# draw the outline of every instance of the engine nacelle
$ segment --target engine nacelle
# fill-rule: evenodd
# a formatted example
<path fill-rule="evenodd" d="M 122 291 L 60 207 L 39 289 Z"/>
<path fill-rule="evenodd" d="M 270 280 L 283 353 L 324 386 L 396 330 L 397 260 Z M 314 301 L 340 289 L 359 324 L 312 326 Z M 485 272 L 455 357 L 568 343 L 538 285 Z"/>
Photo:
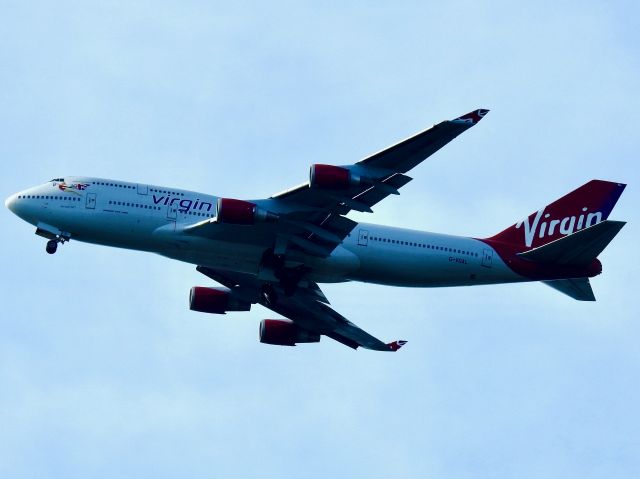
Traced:
<path fill-rule="evenodd" d="M 320 188 L 336 190 L 344 189 L 362 184 L 361 177 L 355 174 L 348 169 L 333 165 L 315 164 L 310 167 L 310 186 Z"/>
<path fill-rule="evenodd" d="M 274 222 L 278 220 L 278 215 L 258 207 L 256 204 L 247 201 L 227 198 L 219 198 L 217 201 L 217 221 L 223 223 L 239 225 L 252 225 L 261 222 Z"/>
<path fill-rule="evenodd" d="M 229 311 L 249 311 L 251 307 L 251 303 L 242 300 L 233 295 L 229 289 L 224 288 L 192 287 L 190 292 L 189 303 L 190 310 L 201 312 L 219 314 L 224 314 Z"/>
<path fill-rule="evenodd" d="M 260 342 L 273 345 L 294 346 L 298 343 L 311 343 L 320 341 L 320 334 L 309 331 L 301 328 L 289 320 L 269 319 L 261 320 L 259 334 Z"/>

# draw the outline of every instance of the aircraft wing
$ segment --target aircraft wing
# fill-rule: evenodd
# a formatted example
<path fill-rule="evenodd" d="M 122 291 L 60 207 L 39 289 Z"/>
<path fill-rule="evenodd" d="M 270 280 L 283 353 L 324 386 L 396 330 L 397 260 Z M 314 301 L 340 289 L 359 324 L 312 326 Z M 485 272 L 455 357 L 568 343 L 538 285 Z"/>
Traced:
<path fill-rule="evenodd" d="M 488 113 L 487 109 L 479 109 L 454 119 L 441 122 L 424 131 L 351 165 L 336 166 L 328 165 L 312 165 L 309 182 L 261 200 L 253 200 L 249 203 L 255 207 L 254 213 L 261 212 L 262 223 L 248 229 L 244 226 L 227 228 L 227 233 L 233 241 L 273 245 L 275 255 L 283 255 L 292 248 L 314 256 L 327 257 L 353 229 L 357 223 L 345 216 L 349 211 L 372 212 L 372 207 L 390 194 L 399 194 L 399 189 L 412 180 L 406 173 L 459 135 L 479 122 Z M 215 226 L 221 221 L 219 209 L 218 217 L 185 227 L 185 233 L 219 238 L 226 233 Z M 229 205 L 234 207 L 242 202 Z"/>
<path fill-rule="evenodd" d="M 327 336 L 354 349 L 361 347 L 368 349 L 380 351 L 395 351 L 404 345 L 407 341 L 395 341 L 391 343 L 385 343 L 366 332 L 345 318 L 328 306 L 328 301 L 316 283 L 307 281 L 300 285 L 293 294 L 287 295 L 279 284 L 261 280 L 252 275 L 218 270 L 203 266 L 198 266 L 197 270 L 230 289 L 240 298 L 253 303 L 258 303 L 275 312 L 289 319 L 304 329 Z"/>
<path fill-rule="evenodd" d="M 353 210 L 370 212 L 370 208 L 390 194 L 398 194 L 398 189 L 408 183 L 412 179 L 404 174 L 433 154 L 459 135 L 479 122 L 489 110 L 485 109 L 478 109 L 454 119 L 441 122 L 428 129 L 368 157 L 354 164 L 345 167 L 366 177 L 368 181 L 342 192 L 338 195 L 320 188 L 312 188 L 309 182 L 303 184 L 272 196 L 272 198 L 313 206 L 332 211 L 337 209 L 344 214 L 349 210 Z"/>

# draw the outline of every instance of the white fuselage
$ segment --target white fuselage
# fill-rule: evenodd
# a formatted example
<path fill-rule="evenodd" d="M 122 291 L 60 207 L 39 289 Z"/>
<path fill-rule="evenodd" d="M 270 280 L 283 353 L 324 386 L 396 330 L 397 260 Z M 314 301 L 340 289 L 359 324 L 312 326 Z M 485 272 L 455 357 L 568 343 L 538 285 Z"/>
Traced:
<path fill-rule="evenodd" d="M 7 199 L 7 206 L 20 217 L 42 230 L 67 236 L 75 240 L 97 244 L 152 252 L 193 264 L 259 275 L 261 262 L 266 248 L 258 226 L 254 241 L 238 243 L 234 232 L 247 227 L 219 224 L 219 233 L 207 237 L 185 234 L 184 227 L 215 217 L 217 197 L 185 190 L 87 177 L 67 178 L 63 181 L 54 181 L 19 192 Z M 501 283 L 527 280 L 510 269 L 489 245 L 477 239 L 359 223 L 328 258 L 318 258 L 294 251 L 287 255 L 287 261 L 299 261 L 311 267 L 310 279 L 320 282 L 360 281 L 398 286 L 429 287 Z M 87 185 L 82 189 L 73 189 L 68 185 Z"/>

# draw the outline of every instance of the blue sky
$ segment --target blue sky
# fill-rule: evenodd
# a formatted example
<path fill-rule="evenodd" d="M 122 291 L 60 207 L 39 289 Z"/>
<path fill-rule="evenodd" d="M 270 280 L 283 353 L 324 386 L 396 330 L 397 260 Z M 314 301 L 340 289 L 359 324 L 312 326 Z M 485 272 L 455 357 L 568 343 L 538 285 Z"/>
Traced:
<path fill-rule="evenodd" d="M 351 350 L 329 340 L 295 348 L 270 347 L 257 342 L 258 322 L 274 315 L 261 308 L 214 318 L 187 311 L 188 288 L 209 283 L 190 266 L 152 255 L 71 242 L 51 257 L 30 227 L 3 209 L 3 309 L 0 331 L 0 475 L 4 477 L 288 477 L 607 478 L 640 476 L 640 363 L 637 295 L 638 149 L 640 63 L 639 8 L 635 2 L 439 2 L 268 2 L 32 2 L 0 2 L 0 151 L 5 167 L 2 196 L 61 175 L 90 175 L 167 185 L 239 198 L 263 197 L 303 181 L 312 162 L 348 164 L 441 120 L 481 107 L 492 109 L 483 122 L 415 169 L 403 193 L 377 206 L 374 215 L 353 215 L 354 219 L 455 234 L 488 236 L 590 179 L 598 178 L 629 183 L 612 217 L 630 222 L 601 257 L 605 273 L 592 282 L 599 302 L 583 305 L 539 284 L 428 290 L 350 284 L 323 287 L 336 309 L 380 338 L 410 340 L 398 355 Z"/>

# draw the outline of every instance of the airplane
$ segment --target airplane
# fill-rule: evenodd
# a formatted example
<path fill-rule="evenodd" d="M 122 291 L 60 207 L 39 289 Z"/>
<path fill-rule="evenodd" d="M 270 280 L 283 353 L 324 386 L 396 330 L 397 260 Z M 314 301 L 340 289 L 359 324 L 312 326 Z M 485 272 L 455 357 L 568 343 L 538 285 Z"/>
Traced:
<path fill-rule="evenodd" d="M 258 337 L 261 343 L 285 346 L 319 342 L 324 335 L 349 347 L 383 351 L 397 351 L 406 341 L 382 342 L 333 310 L 318 284 L 357 281 L 391 286 L 418 287 L 464 286 L 539 281 L 579 301 L 595 301 L 589 280 L 603 271 L 598 256 L 626 223 L 607 219 L 626 185 L 594 179 L 489 238 L 461 237 L 357 222 L 347 217 L 349 211 L 372 212 L 372 207 L 391 194 L 395 195 L 412 179 L 405 174 L 483 118 L 489 110 L 480 109 L 441 123 L 351 165 L 312 164 L 308 181 L 265 199 L 249 200 L 219 197 L 175 188 L 91 177 L 60 177 L 10 196 L 4 204 L 17 216 L 36 227 L 35 233 L 47 239 L 46 252 L 52 254 L 71 239 L 95 244 L 151 252 L 196 265 L 197 270 L 223 287 L 194 286 L 190 291 L 189 306 L 192 311 L 217 314 L 248 310 L 257 303 L 285 318 L 261 320 Z"/>

